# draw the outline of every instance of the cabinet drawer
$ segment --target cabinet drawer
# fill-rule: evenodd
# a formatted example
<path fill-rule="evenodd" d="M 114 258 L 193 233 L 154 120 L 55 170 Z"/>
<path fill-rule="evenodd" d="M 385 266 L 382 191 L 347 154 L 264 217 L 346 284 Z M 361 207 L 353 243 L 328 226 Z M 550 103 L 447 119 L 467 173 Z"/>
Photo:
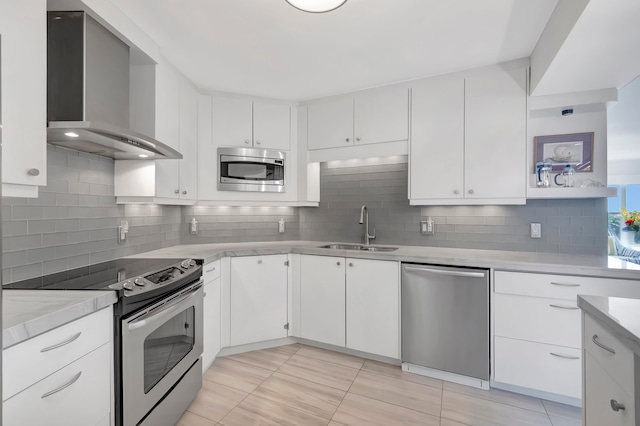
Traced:
<path fill-rule="evenodd" d="M 581 361 L 581 350 L 577 349 L 499 337 L 495 337 L 495 367 L 494 380 L 499 382 L 581 399 L 582 394 L 581 385 L 582 366 Z"/>
<path fill-rule="evenodd" d="M 585 350 L 612 378 L 626 393 L 633 394 L 634 384 L 634 377 L 632 373 L 634 367 L 633 352 L 628 348 L 610 332 L 606 329 L 589 315 L 584 315 L 584 344 Z"/>
<path fill-rule="evenodd" d="M 203 279 L 205 284 L 210 282 L 219 277 L 220 273 L 221 267 L 220 268 L 221 263 L 220 259 L 203 265 Z"/>
<path fill-rule="evenodd" d="M 495 335 L 523 340 L 581 349 L 581 313 L 575 302 L 561 299 L 551 299 L 503 294 L 494 294 Z"/>
<path fill-rule="evenodd" d="M 80 426 L 95 425 L 110 412 L 111 374 L 111 362 L 112 348 L 111 344 L 106 344 L 16 395 L 3 403 L 3 424 L 8 426 L 35 425 L 76 425 Z M 74 380 L 79 372 L 80 375 L 75 382 L 55 393 L 44 397 L 47 393 L 60 388 Z"/>
<path fill-rule="evenodd" d="M 634 397 L 623 390 L 599 364 L 594 359 L 588 351 L 585 355 L 585 399 L 584 403 L 585 423 L 586 426 L 600 426 L 604 425 L 611 426 L 631 426 L 636 425 L 635 418 L 635 404 Z M 620 404 L 624 404 L 624 410 L 614 411 L 612 408 L 612 400 Z"/>
<path fill-rule="evenodd" d="M 570 300 L 576 302 L 578 294 L 627 297 L 640 297 L 640 283 L 635 280 L 626 280 L 575 276 L 495 271 L 495 292 L 500 293 Z"/>
<path fill-rule="evenodd" d="M 98 347 L 112 340 L 112 329 L 113 319 L 112 308 L 108 307 L 14 346 L 3 351 L 3 401 Z"/>

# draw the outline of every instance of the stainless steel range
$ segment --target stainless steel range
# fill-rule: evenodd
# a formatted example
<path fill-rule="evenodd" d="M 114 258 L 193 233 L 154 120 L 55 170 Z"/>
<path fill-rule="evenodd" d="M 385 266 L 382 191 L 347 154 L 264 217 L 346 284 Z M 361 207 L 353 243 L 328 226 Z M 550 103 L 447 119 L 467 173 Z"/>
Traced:
<path fill-rule="evenodd" d="M 113 290 L 118 293 L 118 302 L 114 307 L 115 418 L 117 426 L 149 425 L 158 426 L 173 426 L 194 398 L 202 384 L 201 359 L 203 341 L 202 328 L 203 291 L 202 286 L 202 262 L 190 259 L 119 259 L 112 261 L 10 284 L 4 288 L 18 288 L 53 290 L 60 289 Z"/>

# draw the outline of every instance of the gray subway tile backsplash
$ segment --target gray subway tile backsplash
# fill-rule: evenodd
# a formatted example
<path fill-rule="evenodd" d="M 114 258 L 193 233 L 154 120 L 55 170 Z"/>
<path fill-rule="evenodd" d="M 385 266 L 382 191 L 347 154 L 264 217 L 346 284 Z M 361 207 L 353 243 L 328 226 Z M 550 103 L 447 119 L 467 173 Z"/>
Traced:
<path fill-rule="evenodd" d="M 356 242 L 362 240 L 363 226 L 358 223 L 361 204 L 369 206 L 370 228 L 376 230 L 375 244 L 388 244 L 581 254 L 606 254 L 606 199 L 556 200 L 531 200 L 524 206 L 410 206 L 407 197 L 407 162 L 376 164 L 365 160 L 360 166 L 350 162 L 322 163 L 321 168 L 321 201 L 319 207 L 252 207 L 116 205 L 113 189 L 114 164 L 112 159 L 48 146 L 48 186 L 40 189 L 39 199 L 3 198 L 3 279 L 6 283 L 179 244 L 296 240 L 341 241 Z M 430 216 L 436 223 L 436 233 L 432 236 L 419 234 L 419 222 Z M 117 244 L 117 227 L 121 220 L 128 220 L 130 228 L 126 243 Z M 529 239 L 529 221 L 542 223 L 543 239 Z M 188 223 L 195 217 L 200 225 L 198 234 L 190 235 Z M 279 218 L 285 219 L 285 234 L 278 233 Z"/>

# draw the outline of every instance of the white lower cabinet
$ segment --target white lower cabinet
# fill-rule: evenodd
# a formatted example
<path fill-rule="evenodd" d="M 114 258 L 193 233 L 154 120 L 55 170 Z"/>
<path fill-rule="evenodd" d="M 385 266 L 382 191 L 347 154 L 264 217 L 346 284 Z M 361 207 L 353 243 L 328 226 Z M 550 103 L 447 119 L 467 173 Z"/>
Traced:
<path fill-rule="evenodd" d="M 356 259 L 346 259 L 347 264 L 346 273 L 346 347 L 352 349 L 397 359 L 400 358 L 399 306 L 400 287 L 399 282 L 399 262 Z"/>
<path fill-rule="evenodd" d="M 3 351 L 3 424 L 8 426 L 37 425 L 93 425 L 109 423 L 112 406 L 111 400 L 113 377 L 112 362 L 113 352 L 112 335 L 113 316 L 112 308 L 108 307 L 11 347 Z"/>
<path fill-rule="evenodd" d="M 204 373 L 213 362 L 221 347 L 221 280 L 218 272 L 218 276 L 210 280 L 207 280 L 207 274 L 204 275 L 205 281 L 204 289 L 203 312 L 203 346 L 202 365 Z M 205 270 L 212 264 L 203 266 Z"/>
<path fill-rule="evenodd" d="M 345 259 L 341 257 L 334 257 L 301 255 L 300 288 L 300 334 L 302 338 L 341 347 L 345 346 Z"/>
<path fill-rule="evenodd" d="M 7 426 L 40 425 L 81 426 L 94 425 L 98 424 L 110 410 L 111 402 L 111 364 L 112 348 L 111 344 L 106 344 L 42 380 L 18 394 L 3 403 L 3 424 Z"/>
<path fill-rule="evenodd" d="M 301 255 L 300 287 L 301 299 L 300 314 L 300 334 L 302 338 L 392 358 L 400 359 L 399 326 L 399 262 L 369 260 L 352 258 Z"/>
<path fill-rule="evenodd" d="M 607 329 L 589 315 L 584 314 L 583 337 L 584 347 L 585 397 L 583 412 L 586 426 L 626 426 L 637 425 L 636 418 L 635 380 L 634 367 L 634 353 Z"/>
<path fill-rule="evenodd" d="M 493 311 L 494 315 L 494 357 L 493 379 L 497 382 L 580 400 L 582 396 L 582 381 L 581 318 L 577 303 L 577 294 L 629 297 L 640 298 L 640 289 L 636 281 L 616 279 L 517 272 L 495 271 L 494 278 Z"/>
<path fill-rule="evenodd" d="M 230 259 L 230 345 L 233 346 L 288 337 L 288 257 L 285 253 L 277 255 L 236 257 Z"/>

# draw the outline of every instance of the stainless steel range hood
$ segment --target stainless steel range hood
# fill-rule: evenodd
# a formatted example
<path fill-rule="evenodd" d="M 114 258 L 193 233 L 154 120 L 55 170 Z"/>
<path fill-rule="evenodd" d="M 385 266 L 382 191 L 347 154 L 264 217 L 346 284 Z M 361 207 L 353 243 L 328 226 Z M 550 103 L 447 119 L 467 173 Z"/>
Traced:
<path fill-rule="evenodd" d="M 119 159 L 181 159 L 182 155 L 171 147 L 150 137 L 131 130 L 129 124 L 129 47 L 83 11 L 50 11 L 48 15 L 48 87 L 47 91 L 48 117 L 47 140 L 51 144 Z"/>

